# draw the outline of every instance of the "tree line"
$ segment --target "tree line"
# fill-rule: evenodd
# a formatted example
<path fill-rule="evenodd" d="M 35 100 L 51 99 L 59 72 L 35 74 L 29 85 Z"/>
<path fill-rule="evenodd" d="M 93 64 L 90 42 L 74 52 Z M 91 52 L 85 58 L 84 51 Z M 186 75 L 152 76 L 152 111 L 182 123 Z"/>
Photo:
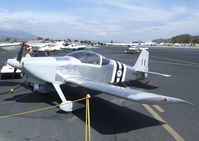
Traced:
<path fill-rule="evenodd" d="M 192 44 L 199 43 L 199 36 L 193 36 L 189 34 L 180 34 L 182 35 L 173 36 L 172 38 L 166 39 L 157 39 L 153 40 L 153 42 L 162 43 L 179 43 Z"/>

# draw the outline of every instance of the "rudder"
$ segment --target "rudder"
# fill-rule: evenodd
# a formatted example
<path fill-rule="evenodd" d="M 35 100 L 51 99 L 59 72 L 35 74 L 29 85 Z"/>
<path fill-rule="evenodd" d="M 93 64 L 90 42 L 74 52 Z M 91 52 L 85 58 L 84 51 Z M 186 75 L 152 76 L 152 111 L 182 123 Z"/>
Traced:
<path fill-rule="evenodd" d="M 148 72 L 148 68 L 149 56 L 149 52 L 147 50 L 143 49 L 136 62 L 134 66 L 135 71 L 144 72 Z"/>

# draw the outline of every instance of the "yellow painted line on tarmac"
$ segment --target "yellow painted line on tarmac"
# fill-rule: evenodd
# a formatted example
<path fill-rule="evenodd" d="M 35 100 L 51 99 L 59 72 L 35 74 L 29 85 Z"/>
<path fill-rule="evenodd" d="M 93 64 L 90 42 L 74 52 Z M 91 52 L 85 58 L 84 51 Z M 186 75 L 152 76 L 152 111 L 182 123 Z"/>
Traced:
<path fill-rule="evenodd" d="M 154 111 L 149 105 L 145 104 L 143 104 L 143 105 L 150 114 L 157 120 L 161 122 L 166 123 L 162 125 L 169 134 L 177 141 L 186 141 L 176 132 L 178 131 L 176 131 L 167 123 L 166 122 L 163 118 Z"/>
<path fill-rule="evenodd" d="M 160 112 L 165 112 L 164 109 L 163 110 L 160 106 L 156 105 L 152 105 Z"/>

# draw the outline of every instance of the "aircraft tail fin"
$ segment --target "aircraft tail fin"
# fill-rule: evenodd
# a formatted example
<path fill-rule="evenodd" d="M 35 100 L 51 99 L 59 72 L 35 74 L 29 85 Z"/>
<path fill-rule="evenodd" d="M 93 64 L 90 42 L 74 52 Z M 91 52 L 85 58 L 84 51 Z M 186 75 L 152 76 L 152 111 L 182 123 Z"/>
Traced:
<path fill-rule="evenodd" d="M 148 72 L 148 68 L 149 56 L 149 52 L 147 50 L 143 49 L 138 58 L 134 66 L 135 71 L 144 72 Z"/>
<path fill-rule="evenodd" d="M 149 52 L 147 50 L 143 49 L 136 62 L 133 68 L 135 71 L 141 74 L 144 74 L 145 78 L 149 75 L 147 74 L 160 75 L 158 76 L 170 77 L 171 75 L 161 73 L 153 72 L 149 71 L 148 65 L 149 61 Z"/>

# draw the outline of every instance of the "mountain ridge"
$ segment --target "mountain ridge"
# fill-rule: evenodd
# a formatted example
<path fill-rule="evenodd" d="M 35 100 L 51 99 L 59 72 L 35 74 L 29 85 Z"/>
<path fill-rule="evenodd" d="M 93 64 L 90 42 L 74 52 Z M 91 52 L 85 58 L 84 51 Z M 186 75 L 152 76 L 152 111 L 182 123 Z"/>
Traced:
<path fill-rule="evenodd" d="M 2 41 L 6 41 L 4 40 L 9 38 L 11 40 L 18 40 L 16 41 L 25 40 L 35 39 L 38 37 L 33 34 L 22 30 L 14 29 L 0 29 L 0 40 Z"/>

